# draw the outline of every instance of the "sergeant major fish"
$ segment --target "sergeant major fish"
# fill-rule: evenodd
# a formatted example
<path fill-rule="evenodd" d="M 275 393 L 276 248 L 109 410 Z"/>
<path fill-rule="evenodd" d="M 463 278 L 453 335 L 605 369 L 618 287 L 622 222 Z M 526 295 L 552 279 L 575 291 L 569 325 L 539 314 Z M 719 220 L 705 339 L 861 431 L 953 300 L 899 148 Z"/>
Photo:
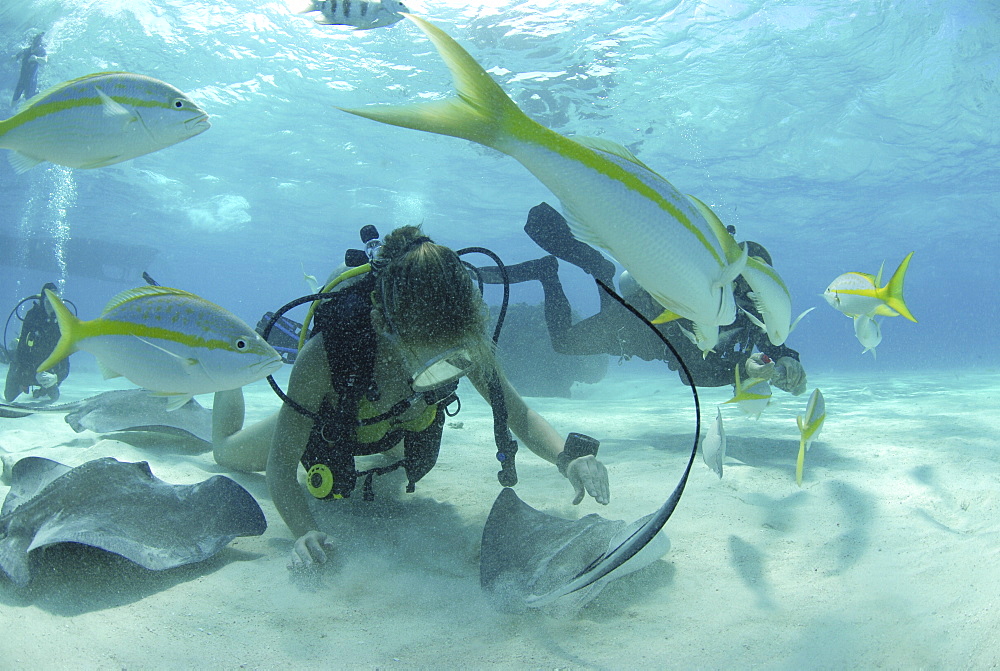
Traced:
<path fill-rule="evenodd" d="M 315 18 L 315 23 L 323 25 L 341 25 L 352 26 L 358 31 L 391 25 L 403 19 L 402 12 L 409 11 L 403 3 L 395 0 L 303 0 L 292 10 L 297 13 L 320 12 L 320 16 Z"/>
<path fill-rule="evenodd" d="M 343 111 L 384 123 L 467 139 L 513 156 L 559 198 L 575 238 L 608 251 L 665 310 L 653 323 L 663 323 L 683 316 L 693 322 L 696 344 L 706 353 L 718 342 L 718 326 L 733 323 L 736 313 L 732 283 L 746 265 L 746 253 L 730 262 L 699 210 L 672 185 L 620 145 L 602 139 L 565 137 L 531 120 L 472 57 L 446 33 L 424 19 L 406 14 L 431 40 L 453 75 L 458 97 L 401 107 L 386 106 Z"/>
<path fill-rule="evenodd" d="M 113 297 L 97 320 L 83 321 L 74 316 L 56 294 L 46 289 L 46 297 L 55 311 L 61 336 L 51 355 L 39 365 L 38 372 L 46 370 L 76 351 L 88 351 L 96 357 L 105 378 L 122 376 L 134 383 L 160 395 L 169 396 L 168 409 L 175 409 L 185 404 L 193 395 L 235 389 L 270 375 L 283 365 L 277 352 L 250 327 L 230 312 L 189 292 L 160 286 L 145 286 L 123 292 Z"/>
<path fill-rule="evenodd" d="M 12 117 L 0 122 L 0 148 L 11 149 L 10 161 L 16 172 L 21 173 L 44 161 L 74 168 L 96 168 L 111 165 L 164 148 L 204 132 L 210 127 L 207 114 L 175 87 L 147 76 L 124 72 L 105 72 L 88 75 L 62 83 L 32 98 Z"/>

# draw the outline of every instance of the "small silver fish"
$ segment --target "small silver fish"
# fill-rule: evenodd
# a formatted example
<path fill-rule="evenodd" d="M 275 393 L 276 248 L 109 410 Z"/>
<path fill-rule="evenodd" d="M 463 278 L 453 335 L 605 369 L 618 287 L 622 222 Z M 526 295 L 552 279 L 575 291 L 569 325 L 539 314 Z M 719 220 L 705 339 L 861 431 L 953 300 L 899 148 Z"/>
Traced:
<path fill-rule="evenodd" d="M 300 6 L 293 10 L 297 13 L 322 12 L 314 21 L 319 25 L 342 25 L 351 26 L 358 30 L 364 30 L 391 25 L 403 19 L 402 13 L 409 11 L 403 3 L 397 0 L 303 0 Z"/>
<path fill-rule="evenodd" d="M 723 463 L 726 452 L 726 438 L 721 415 L 721 409 L 717 408 L 717 415 L 714 422 L 709 424 L 704 439 L 703 437 L 701 448 L 704 461 L 721 479 L 723 474 Z"/>

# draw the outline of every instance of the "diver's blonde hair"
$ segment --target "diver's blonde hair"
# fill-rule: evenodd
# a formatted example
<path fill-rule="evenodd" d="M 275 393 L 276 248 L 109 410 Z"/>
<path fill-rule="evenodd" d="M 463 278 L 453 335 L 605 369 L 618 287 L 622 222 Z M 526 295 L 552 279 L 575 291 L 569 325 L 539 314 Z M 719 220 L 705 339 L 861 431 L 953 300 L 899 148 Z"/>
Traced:
<path fill-rule="evenodd" d="M 489 322 L 489 312 L 467 268 L 452 249 L 432 242 L 418 226 L 403 226 L 386 235 L 377 257 L 387 264 L 378 271 L 378 296 L 399 337 L 405 342 L 419 346 L 454 346 L 463 344 L 483 355 L 490 351 L 486 330 Z"/>

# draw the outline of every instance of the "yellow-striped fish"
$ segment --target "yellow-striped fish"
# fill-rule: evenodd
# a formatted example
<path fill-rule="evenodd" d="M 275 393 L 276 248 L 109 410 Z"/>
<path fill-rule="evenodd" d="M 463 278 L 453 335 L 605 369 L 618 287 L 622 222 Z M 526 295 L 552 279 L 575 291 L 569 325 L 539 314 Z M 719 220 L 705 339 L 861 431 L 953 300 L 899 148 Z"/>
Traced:
<path fill-rule="evenodd" d="M 909 252 L 885 286 L 879 287 L 881 276 L 881 269 L 878 276 L 856 272 L 850 272 L 840 275 L 828 286 L 823 295 L 830 306 L 851 317 L 859 315 L 873 315 L 895 316 L 899 313 L 912 322 L 917 322 L 904 302 L 903 289 L 905 277 L 913 252 Z"/>
<path fill-rule="evenodd" d="M 815 308 L 807 309 L 791 321 L 791 294 L 781 277 L 773 267 L 757 257 L 749 257 L 741 274 L 752 290 L 747 294 L 764 321 L 744 309 L 744 312 L 753 323 L 766 332 L 771 343 L 776 346 L 782 345 L 800 320 Z M 728 259 L 733 262 L 739 259 L 743 251 L 718 217 L 708 206 L 697 198 L 689 195 L 689 197 L 703 215 L 722 245 Z"/>
<path fill-rule="evenodd" d="M 445 100 L 398 107 L 381 107 L 344 110 L 353 114 L 389 124 L 463 138 L 498 150 L 518 160 L 558 197 L 576 238 L 608 251 L 666 311 L 654 321 L 660 323 L 681 317 L 694 321 L 697 344 L 707 353 L 718 340 L 718 326 L 733 323 L 736 314 L 732 282 L 744 268 L 746 256 L 730 262 L 698 209 L 674 187 L 621 146 L 605 140 L 565 137 L 528 118 L 475 60 L 445 32 L 425 20 L 405 13 L 431 40 L 453 75 L 458 96 Z"/>
<path fill-rule="evenodd" d="M 735 403 L 745 413 L 757 419 L 769 403 L 772 396 L 769 380 L 761 378 L 750 378 L 746 380 L 741 380 L 739 363 L 735 368 L 735 374 L 734 397 L 723 403 Z"/>
<path fill-rule="evenodd" d="M 193 395 L 235 389 L 265 377 L 280 368 L 282 362 L 277 352 L 243 321 L 228 311 L 189 292 L 160 286 L 145 286 L 120 293 L 111 300 L 98 319 L 83 321 L 74 316 L 56 294 L 46 289 L 46 297 L 55 311 L 61 336 L 51 355 L 39 365 L 38 372 L 46 370 L 76 351 L 88 351 L 96 357 L 105 378 L 122 376 L 134 383 L 161 395 L 170 396 L 168 409 L 175 409 L 185 404 Z"/>
<path fill-rule="evenodd" d="M 796 482 L 800 487 L 802 483 L 805 453 L 819 434 L 826 417 L 824 397 L 817 387 L 809 398 L 805 415 L 797 415 L 797 424 L 800 431 L 800 447 L 796 464 Z"/>
<path fill-rule="evenodd" d="M 32 98 L 12 117 L 0 122 L 0 148 L 11 149 L 10 161 L 16 172 L 21 173 L 44 161 L 74 168 L 96 168 L 114 164 L 167 147 L 204 132 L 210 127 L 207 114 L 180 91 L 167 83 L 146 76 L 125 72 L 106 72 L 88 75 L 62 83 Z"/>

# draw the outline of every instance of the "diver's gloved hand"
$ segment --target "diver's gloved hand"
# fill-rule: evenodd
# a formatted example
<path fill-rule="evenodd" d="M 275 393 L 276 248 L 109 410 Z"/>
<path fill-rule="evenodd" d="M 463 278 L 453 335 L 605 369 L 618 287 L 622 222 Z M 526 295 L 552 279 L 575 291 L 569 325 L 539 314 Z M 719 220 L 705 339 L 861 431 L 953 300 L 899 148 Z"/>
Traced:
<path fill-rule="evenodd" d="M 36 381 L 40 387 L 47 389 L 52 387 L 57 384 L 58 378 L 56 374 L 46 371 L 44 371 L 36 374 Z"/>
<path fill-rule="evenodd" d="M 327 551 L 333 551 L 334 543 L 326 533 L 313 530 L 308 532 L 296 540 L 293 547 L 291 562 L 287 568 L 292 569 L 301 569 L 323 564 L 328 560 Z"/>
<path fill-rule="evenodd" d="M 791 357 L 779 357 L 775 365 L 774 374 L 771 381 L 776 387 L 793 395 L 800 395 L 806 390 L 807 382 L 806 374 L 803 367 L 800 362 Z"/>
<path fill-rule="evenodd" d="M 774 362 L 764 354 L 756 351 L 745 363 L 745 367 L 747 378 L 756 378 L 770 381 L 774 375 L 776 366 Z"/>
<path fill-rule="evenodd" d="M 593 456 L 588 455 L 576 458 L 569 463 L 566 468 L 566 476 L 575 489 L 574 505 L 578 504 L 583 500 L 585 493 L 593 497 L 599 503 L 605 505 L 609 504 L 609 483 L 607 470 L 605 466 Z"/>

